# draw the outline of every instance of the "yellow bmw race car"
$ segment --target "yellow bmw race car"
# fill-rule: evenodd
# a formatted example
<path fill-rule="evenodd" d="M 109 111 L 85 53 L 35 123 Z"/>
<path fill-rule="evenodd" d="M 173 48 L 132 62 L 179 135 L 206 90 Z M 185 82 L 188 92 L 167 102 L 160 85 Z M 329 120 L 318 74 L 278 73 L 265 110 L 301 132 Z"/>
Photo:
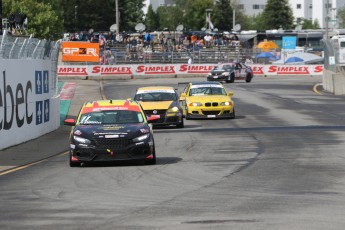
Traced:
<path fill-rule="evenodd" d="M 145 112 L 148 117 L 159 117 L 156 121 L 151 123 L 154 126 L 163 126 L 174 125 L 178 128 L 184 128 L 183 112 L 178 100 L 179 99 L 178 95 L 173 87 L 165 86 L 155 86 L 153 87 L 146 87 L 138 88 L 134 97 L 134 100 L 139 102 L 143 108 Z"/>
<path fill-rule="evenodd" d="M 217 82 L 204 81 L 202 82 L 195 82 L 189 83 L 181 94 L 180 99 L 183 108 L 183 112 L 186 119 L 201 118 L 235 118 L 235 114 L 234 103 L 231 99 L 231 96 L 233 96 L 233 92 L 227 92 L 221 83 Z"/>

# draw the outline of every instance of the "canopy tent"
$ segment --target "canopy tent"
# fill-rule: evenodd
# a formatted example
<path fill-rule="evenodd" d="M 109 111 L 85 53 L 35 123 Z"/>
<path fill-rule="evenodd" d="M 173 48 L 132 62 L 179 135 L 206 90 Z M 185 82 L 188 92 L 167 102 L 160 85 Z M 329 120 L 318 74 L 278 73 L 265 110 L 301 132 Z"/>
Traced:
<path fill-rule="evenodd" d="M 300 62 L 301 62 L 305 61 L 301 58 L 294 56 L 293 56 L 289 57 L 289 58 L 285 60 L 285 63 Z"/>
<path fill-rule="evenodd" d="M 268 58 L 270 60 L 276 60 L 276 58 L 274 54 L 270 52 L 263 52 L 261 53 L 257 55 L 256 54 L 256 58 Z"/>
<path fill-rule="evenodd" d="M 260 42 L 257 46 L 257 48 L 263 50 L 261 51 L 266 51 L 279 48 L 277 44 L 275 42 L 271 41 L 270 41 L 264 40 L 266 41 Z"/>
<path fill-rule="evenodd" d="M 322 63 L 324 59 L 323 57 L 311 53 L 301 52 L 297 52 L 293 53 L 287 53 L 285 57 L 284 57 L 283 53 L 280 60 L 273 62 L 273 64 L 311 64 Z M 300 60 L 301 58 L 302 60 L 302 61 Z M 291 58 L 290 60 L 288 59 Z"/>

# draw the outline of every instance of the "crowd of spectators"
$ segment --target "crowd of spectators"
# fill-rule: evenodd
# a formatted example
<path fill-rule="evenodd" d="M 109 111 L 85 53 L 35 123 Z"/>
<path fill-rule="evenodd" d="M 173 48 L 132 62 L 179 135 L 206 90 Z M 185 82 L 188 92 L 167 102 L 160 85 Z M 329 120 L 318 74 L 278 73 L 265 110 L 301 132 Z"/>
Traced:
<path fill-rule="evenodd" d="M 235 33 L 224 33 L 214 34 L 202 32 L 192 32 L 176 34 L 169 31 L 164 31 L 151 33 L 151 31 L 147 31 L 133 34 L 119 33 L 114 34 L 112 31 L 95 33 L 92 29 L 87 32 L 71 33 L 63 39 L 66 41 L 79 41 L 99 43 L 101 55 L 101 64 L 112 64 L 115 62 L 114 53 L 118 47 L 125 47 L 125 52 L 123 56 L 126 61 L 139 61 L 143 59 L 149 59 L 152 57 L 152 53 L 157 52 L 162 53 L 162 59 L 169 58 L 172 52 L 187 53 L 190 57 L 190 53 L 205 48 L 210 48 L 222 46 L 239 46 L 239 39 Z"/>

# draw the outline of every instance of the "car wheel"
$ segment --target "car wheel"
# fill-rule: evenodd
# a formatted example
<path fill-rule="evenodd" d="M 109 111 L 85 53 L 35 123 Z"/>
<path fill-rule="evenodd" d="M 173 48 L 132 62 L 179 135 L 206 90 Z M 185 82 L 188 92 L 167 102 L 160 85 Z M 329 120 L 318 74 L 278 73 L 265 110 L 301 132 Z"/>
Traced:
<path fill-rule="evenodd" d="M 187 107 L 186 109 L 185 112 L 186 110 L 185 118 L 186 120 L 190 120 L 190 116 L 189 118 Z"/>
<path fill-rule="evenodd" d="M 152 152 L 153 158 L 146 161 L 146 165 L 155 165 L 156 163 L 156 157 L 155 148 L 155 144 L 153 147 L 153 154 Z"/>
<path fill-rule="evenodd" d="M 244 80 L 248 83 L 251 82 L 252 78 L 252 77 L 249 73 L 246 77 L 246 80 Z"/>
<path fill-rule="evenodd" d="M 228 83 L 233 83 L 235 81 L 235 77 L 234 74 L 232 74 L 229 76 L 228 77 L 226 81 Z"/>
<path fill-rule="evenodd" d="M 179 124 L 178 123 L 176 127 L 179 128 L 184 128 L 184 121 L 182 118 L 182 120 Z"/>
<path fill-rule="evenodd" d="M 229 118 L 231 119 L 235 119 L 235 109 L 233 109 L 233 112 L 231 117 Z"/>
<path fill-rule="evenodd" d="M 80 167 L 81 165 L 81 163 L 77 162 L 73 162 L 71 159 L 71 153 L 69 156 L 69 163 L 70 167 Z"/>

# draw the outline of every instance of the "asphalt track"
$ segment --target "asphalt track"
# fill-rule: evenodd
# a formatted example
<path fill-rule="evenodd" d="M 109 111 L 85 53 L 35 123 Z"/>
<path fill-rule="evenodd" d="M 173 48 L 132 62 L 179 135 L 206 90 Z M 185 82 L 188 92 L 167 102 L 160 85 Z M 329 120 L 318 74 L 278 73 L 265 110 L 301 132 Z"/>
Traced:
<path fill-rule="evenodd" d="M 157 165 L 151 166 L 119 164 L 87 166 L 79 168 L 69 168 L 66 154 L 69 128 L 65 127 L 35 140 L 1 151 L 0 156 L 1 167 L 25 166 L 1 173 L 0 180 L 1 193 L 0 220 L 1 229 L 195 229 L 343 229 L 345 209 L 345 163 L 343 151 L 345 144 L 344 97 L 332 95 L 322 91 L 319 86 L 314 89 L 322 78 L 300 77 L 272 78 L 258 78 L 249 84 L 245 83 L 225 84 L 227 88 L 235 92 L 234 98 L 237 116 L 235 120 L 187 120 L 184 129 L 165 128 L 155 129 L 155 139 L 157 146 Z M 91 99 L 132 97 L 137 87 L 150 85 L 173 85 L 180 89 L 191 79 L 138 79 L 134 80 L 112 80 L 100 82 L 88 80 L 70 80 L 78 83 L 69 110 L 69 116 L 76 116 L 83 102 Z M 29 159 L 36 163 L 27 165 Z"/>

